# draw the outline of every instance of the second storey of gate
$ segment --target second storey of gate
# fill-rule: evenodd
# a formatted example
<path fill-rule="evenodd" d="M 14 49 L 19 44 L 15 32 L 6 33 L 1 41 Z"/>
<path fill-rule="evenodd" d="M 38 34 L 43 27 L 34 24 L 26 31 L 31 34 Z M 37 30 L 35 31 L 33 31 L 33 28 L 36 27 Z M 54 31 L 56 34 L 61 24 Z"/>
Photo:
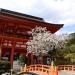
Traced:
<path fill-rule="evenodd" d="M 30 35 L 26 32 L 30 31 L 37 26 L 37 27 L 40 26 L 48 28 L 46 29 L 52 32 L 50 33 L 55 33 L 57 31 L 61 28 L 62 28 L 63 24 L 54 24 L 45 22 L 43 18 L 33 16 L 21 13 L 8 10 L 4 9 L 0 9 L 0 35 L 13 37 L 28 38 L 29 38 Z"/>

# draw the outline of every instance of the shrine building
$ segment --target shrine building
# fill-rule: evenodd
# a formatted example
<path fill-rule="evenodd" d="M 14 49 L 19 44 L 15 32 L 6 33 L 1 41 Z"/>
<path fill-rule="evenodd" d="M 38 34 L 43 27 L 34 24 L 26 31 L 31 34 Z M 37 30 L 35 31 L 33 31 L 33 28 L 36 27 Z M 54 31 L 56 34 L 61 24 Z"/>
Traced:
<path fill-rule="evenodd" d="M 32 36 L 28 34 L 28 31 L 30 31 L 37 26 L 37 27 L 41 26 L 42 27 L 46 27 L 48 31 L 52 32 L 50 33 L 54 33 L 56 32 L 61 28 L 63 27 L 63 24 L 57 24 L 49 23 L 45 22 L 43 18 L 38 17 L 25 14 L 21 13 L 8 10 L 0 8 L 0 63 L 4 58 L 2 57 L 8 57 L 8 59 L 6 60 L 10 61 L 11 64 L 13 64 L 14 58 L 16 55 L 22 54 L 26 55 L 27 54 L 26 43 L 29 39 L 29 38 Z"/>

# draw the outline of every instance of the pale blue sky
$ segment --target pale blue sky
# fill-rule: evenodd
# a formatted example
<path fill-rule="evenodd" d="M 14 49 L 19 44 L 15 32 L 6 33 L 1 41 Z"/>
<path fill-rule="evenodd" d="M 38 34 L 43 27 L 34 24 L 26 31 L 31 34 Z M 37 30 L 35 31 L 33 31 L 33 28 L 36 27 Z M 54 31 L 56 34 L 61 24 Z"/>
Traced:
<path fill-rule="evenodd" d="M 19 12 L 35 16 L 41 17 L 45 19 L 45 21 L 52 23 L 60 23 L 58 24 L 62 23 L 64 24 L 64 27 L 57 32 L 58 33 L 68 33 L 75 32 L 75 0 L 0 0 L 0 8 L 9 9 L 10 10 Z"/>

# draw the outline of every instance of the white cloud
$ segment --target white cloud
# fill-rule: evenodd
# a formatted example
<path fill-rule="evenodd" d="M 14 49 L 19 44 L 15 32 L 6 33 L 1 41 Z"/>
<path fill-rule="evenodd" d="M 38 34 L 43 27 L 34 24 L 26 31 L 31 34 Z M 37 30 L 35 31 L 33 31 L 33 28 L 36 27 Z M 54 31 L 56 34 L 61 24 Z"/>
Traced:
<path fill-rule="evenodd" d="M 74 14 L 75 13 L 75 0 L 62 0 L 62 1 L 61 0 L 57 0 L 57 1 L 51 0 L 51 1 L 50 0 L 44 0 L 44 2 L 48 9 L 49 9 L 54 12 L 53 13 L 55 16 L 53 17 L 54 18 L 54 21 L 53 22 L 55 22 L 55 23 L 64 23 L 65 24 L 65 26 L 69 26 L 73 24 L 75 24 L 75 21 L 74 20 L 75 20 L 75 15 Z M 49 22 L 49 19 L 48 19 Z M 55 13 L 54 13 L 55 12 Z M 55 14 L 56 14 L 56 15 Z M 56 21 L 55 20 L 56 20 Z"/>
<path fill-rule="evenodd" d="M 34 5 L 36 2 L 36 0 L 0 0 L 0 7 L 3 8 L 15 11 L 22 12 L 27 12 L 31 11 L 34 6 Z"/>
<path fill-rule="evenodd" d="M 64 23 L 65 26 L 73 26 L 75 23 L 75 18 L 66 18 L 68 19 L 60 20 L 59 22 L 60 24 Z"/>
<path fill-rule="evenodd" d="M 27 14 L 29 14 L 35 16 L 41 17 L 45 19 L 46 21 L 54 23 L 61 23 L 65 24 L 64 27 L 72 26 L 74 26 L 75 22 L 75 0 L 0 0 L 0 8 L 3 8 L 15 11 L 20 12 Z M 64 32 L 68 32 L 67 29 L 63 31 L 64 28 L 63 29 L 59 31 Z"/>
<path fill-rule="evenodd" d="M 75 32 L 73 31 L 69 31 L 61 29 L 61 30 L 58 31 L 54 34 L 69 34 Z"/>

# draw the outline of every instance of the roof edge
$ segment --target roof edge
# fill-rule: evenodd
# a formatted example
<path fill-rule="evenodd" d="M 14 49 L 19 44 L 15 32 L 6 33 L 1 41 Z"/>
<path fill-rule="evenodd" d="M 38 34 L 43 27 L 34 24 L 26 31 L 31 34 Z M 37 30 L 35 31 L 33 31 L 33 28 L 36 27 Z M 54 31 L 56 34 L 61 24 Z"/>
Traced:
<path fill-rule="evenodd" d="M 0 9 L 0 13 L 6 14 L 14 16 L 18 17 L 16 16 L 18 16 L 22 18 L 26 18 L 36 20 L 40 21 L 44 21 L 44 19 L 42 18 L 30 15 L 17 12 L 5 9 L 1 8 Z"/>

